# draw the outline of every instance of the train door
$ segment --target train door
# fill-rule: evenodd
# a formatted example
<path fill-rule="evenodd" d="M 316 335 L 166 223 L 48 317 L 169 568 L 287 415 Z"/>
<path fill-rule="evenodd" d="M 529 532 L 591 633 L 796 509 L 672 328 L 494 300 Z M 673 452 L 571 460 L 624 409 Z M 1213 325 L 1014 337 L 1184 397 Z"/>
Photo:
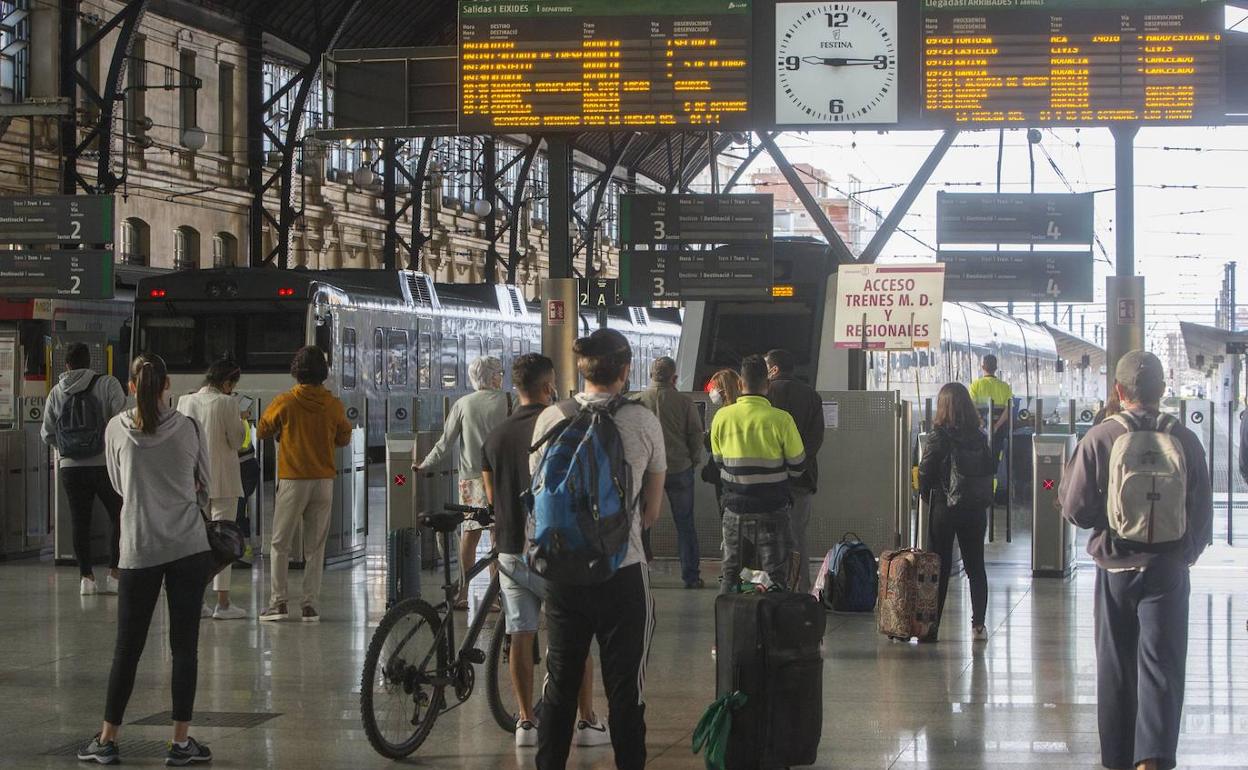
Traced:
<path fill-rule="evenodd" d="M 315 320 L 315 343 L 328 353 L 332 380 L 352 428 L 351 443 L 336 451 L 336 473 L 331 512 L 331 521 L 326 543 L 325 558 L 330 563 L 356 558 L 364 548 L 367 529 L 367 460 L 368 413 L 366 402 L 361 393 L 359 373 L 358 316 L 342 311 L 335 313 L 319 311 Z"/>

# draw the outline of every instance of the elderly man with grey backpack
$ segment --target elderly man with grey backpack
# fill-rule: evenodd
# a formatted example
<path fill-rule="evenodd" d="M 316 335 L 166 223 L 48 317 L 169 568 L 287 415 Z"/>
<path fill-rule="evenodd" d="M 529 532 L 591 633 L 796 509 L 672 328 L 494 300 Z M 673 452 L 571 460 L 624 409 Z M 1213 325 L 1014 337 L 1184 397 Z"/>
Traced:
<path fill-rule="evenodd" d="M 117 594 L 119 571 L 121 498 L 112 486 L 105 467 L 104 448 L 104 432 L 109 420 L 124 409 L 126 396 L 117 378 L 92 371 L 90 349 L 84 343 L 73 343 L 67 347 L 64 371 L 46 399 L 41 432 L 43 442 L 57 450 L 58 476 L 64 487 L 70 510 L 73 529 L 73 550 L 81 575 L 80 594 Z M 91 528 L 94 503 L 97 496 L 107 513 L 111 524 L 109 573 L 98 584 L 94 576 L 91 548 Z"/>
<path fill-rule="evenodd" d="M 1189 571 L 1211 539 L 1212 497 L 1205 452 L 1197 436 L 1158 408 L 1165 388 L 1163 366 L 1155 355 L 1138 349 L 1123 355 L 1115 369 L 1115 388 L 1123 410 L 1089 431 L 1067 464 L 1059 492 L 1062 515 L 1077 526 L 1094 530 L 1087 549 L 1097 565 L 1094 607 L 1097 662 L 1097 695 L 1102 764 L 1109 769 L 1164 770 L 1175 767 L 1184 695 L 1190 587 Z"/>

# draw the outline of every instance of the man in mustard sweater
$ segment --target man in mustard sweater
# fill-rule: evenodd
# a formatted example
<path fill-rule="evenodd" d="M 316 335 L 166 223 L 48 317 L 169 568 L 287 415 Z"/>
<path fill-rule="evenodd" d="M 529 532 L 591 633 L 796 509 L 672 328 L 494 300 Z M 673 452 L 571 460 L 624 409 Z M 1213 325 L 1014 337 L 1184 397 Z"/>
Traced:
<path fill-rule="evenodd" d="M 329 528 L 335 475 L 335 449 L 350 444 L 352 428 L 346 417 L 344 405 L 322 385 L 328 377 L 328 365 L 324 354 L 317 347 L 304 347 L 295 354 L 290 371 L 298 384 L 272 401 L 257 425 L 257 436 L 261 439 L 275 438 L 279 443 L 278 476 L 271 548 L 271 604 L 259 616 L 260 621 L 277 621 L 287 619 L 287 582 L 291 541 L 298 526 L 302 522 L 305 566 L 301 618 L 305 622 L 317 622 L 320 616 L 316 610 L 324 567 L 324 551 Z"/>

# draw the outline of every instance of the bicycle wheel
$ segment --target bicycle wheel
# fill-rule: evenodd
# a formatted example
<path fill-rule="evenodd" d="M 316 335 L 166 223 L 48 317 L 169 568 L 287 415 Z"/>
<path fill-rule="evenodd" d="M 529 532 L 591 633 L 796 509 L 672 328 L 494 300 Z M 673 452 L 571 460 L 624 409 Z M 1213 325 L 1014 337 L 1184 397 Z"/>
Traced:
<path fill-rule="evenodd" d="M 501 613 L 495 624 L 487 653 L 486 672 L 486 691 L 491 711 L 497 723 L 503 730 L 514 733 L 519 715 L 519 707 L 510 676 L 511 637 L 506 633 L 504 617 Z M 534 636 L 533 654 L 534 672 L 534 696 L 539 700 L 544 678 L 540 632 Z"/>
<path fill-rule="evenodd" d="M 361 679 L 360 709 L 365 733 L 370 743 L 379 754 L 391 759 L 403 758 L 415 751 L 427 737 L 444 705 L 444 686 L 430 684 L 428 679 L 444 675 L 449 665 L 443 639 L 438 633 L 442 621 L 430 604 L 418 599 L 410 599 L 399 603 L 388 611 L 373 635 L 366 656 Z"/>

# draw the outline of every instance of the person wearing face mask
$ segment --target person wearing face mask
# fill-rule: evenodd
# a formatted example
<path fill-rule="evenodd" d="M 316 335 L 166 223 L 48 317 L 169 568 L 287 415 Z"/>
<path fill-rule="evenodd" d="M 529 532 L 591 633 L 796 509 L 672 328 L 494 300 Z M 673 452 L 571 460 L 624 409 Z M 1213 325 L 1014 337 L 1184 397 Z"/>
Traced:
<path fill-rule="evenodd" d="M 551 359 L 540 354 L 531 353 L 519 356 L 513 362 L 512 380 L 519 397 L 519 407 L 486 437 L 483 445 L 481 474 L 486 497 L 494 511 L 500 585 L 504 601 L 506 629 L 511 639 L 509 659 L 510 676 L 519 706 L 515 735 L 517 747 L 537 746 L 537 720 L 534 712 L 533 647 L 546 590 L 545 580 L 530 571 L 524 555 L 528 534 L 528 511 L 521 498 L 530 488 L 529 457 L 536 419 L 555 400 L 554 365 Z M 576 735 L 578 745 L 591 746 L 609 743 L 609 734 L 594 714 L 592 697 L 593 679 L 592 658 L 587 658 L 579 695 L 579 726 Z"/>
<path fill-rule="evenodd" d="M 741 395 L 742 387 L 740 376 L 735 370 L 724 369 L 713 375 L 708 386 L 709 401 L 717 408 L 734 404 Z M 703 468 L 701 475 L 702 480 L 713 485 L 716 493 L 717 509 L 722 514 L 722 500 L 723 490 L 720 472 L 712 456 Z M 709 456 L 711 445 L 710 430 L 704 434 L 704 447 Z"/>

